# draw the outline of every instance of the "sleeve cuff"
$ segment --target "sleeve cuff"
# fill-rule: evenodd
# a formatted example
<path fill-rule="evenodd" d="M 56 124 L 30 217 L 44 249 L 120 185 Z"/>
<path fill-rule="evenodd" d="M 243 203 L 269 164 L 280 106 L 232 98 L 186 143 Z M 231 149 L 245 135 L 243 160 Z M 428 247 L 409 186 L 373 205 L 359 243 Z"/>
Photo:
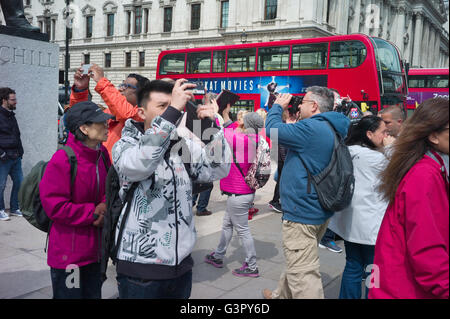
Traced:
<path fill-rule="evenodd" d="M 72 88 L 74 92 L 79 93 L 83 92 L 87 90 L 87 88 L 83 89 L 79 90 L 81 89 L 78 89 L 74 84 Z"/>
<path fill-rule="evenodd" d="M 161 115 L 162 118 L 170 122 L 175 125 L 181 116 L 183 114 L 175 108 L 171 106 L 169 106 L 165 112 Z"/>

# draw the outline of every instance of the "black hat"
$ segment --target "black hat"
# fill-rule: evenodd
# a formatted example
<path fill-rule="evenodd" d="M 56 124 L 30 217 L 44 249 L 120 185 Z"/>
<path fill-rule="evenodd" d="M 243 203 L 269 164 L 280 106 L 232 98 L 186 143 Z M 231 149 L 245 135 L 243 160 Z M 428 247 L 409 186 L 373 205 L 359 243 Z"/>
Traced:
<path fill-rule="evenodd" d="M 90 101 L 86 101 L 75 104 L 71 107 L 65 116 L 66 126 L 70 132 L 75 132 L 77 128 L 84 124 L 88 123 L 100 123 L 108 120 L 114 118 L 112 115 L 104 113 L 96 104 Z"/>

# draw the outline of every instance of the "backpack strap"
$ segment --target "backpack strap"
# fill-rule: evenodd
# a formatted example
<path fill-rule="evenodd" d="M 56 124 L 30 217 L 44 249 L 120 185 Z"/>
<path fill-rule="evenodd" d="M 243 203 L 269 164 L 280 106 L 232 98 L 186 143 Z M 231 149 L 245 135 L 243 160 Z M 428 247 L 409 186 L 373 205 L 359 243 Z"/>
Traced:
<path fill-rule="evenodd" d="M 235 152 L 233 151 L 232 150 L 233 158 L 234 162 L 236 166 L 239 170 L 244 179 L 245 179 L 245 176 L 243 172 L 241 167 L 240 166 L 237 161 Z"/>
<path fill-rule="evenodd" d="M 300 154 L 299 153 L 299 157 L 307 173 L 308 180 L 307 185 L 307 193 L 310 194 L 311 192 L 311 187 L 312 177 L 311 173 L 307 167 Z M 331 129 L 334 135 L 334 140 L 333 153 L 334 151 L 334 147 L 336 146 L 336 142 L 338 142 L 339 138 L 341 138 L 340 134 L 336 131 L 333 125 L 327 120 L 325 121 Z"/>
<path fill-rule="evenodd" d="M 66 145 L 65 145 L 60 149 L 63 149 L 66 153 L 68 157 L 71 170 L 70 172 L 71 174 L 71 187 L 73 187 L 75 180 L 77 172 L 77 161 L 76 156 L 73 150 L 70 146 Z"/>
<path fill-rule="evenodd" d="M 139 184 L 139 182 L 134 182 L 131 186 L 126 195 L 125 202 L 127 205 L 124 215 L 122 219 L 117 238 L 118 243 L 114 245 L 113 251 L 111 255 L 111 259 L 112 257 L 114 261 L 117 259 L 117 254 L 120 246 L 121 240 L 125 226 L 127 219 L 131 209 L 131 202 L 135 191 Z"/>

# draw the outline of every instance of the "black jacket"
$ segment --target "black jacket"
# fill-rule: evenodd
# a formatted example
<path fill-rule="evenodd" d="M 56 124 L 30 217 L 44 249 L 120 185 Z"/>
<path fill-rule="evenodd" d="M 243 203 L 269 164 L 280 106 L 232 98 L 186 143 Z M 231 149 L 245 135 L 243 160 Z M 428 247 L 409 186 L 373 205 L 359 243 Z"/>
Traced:
<path fill-rule="evenodd" d="M 16 159 L 23 156 L 24 151 L 20 137 L 20 132 L 18 124 L 14 112 L 6 110 L 6 109 L 0 106 L 0 160 L 11 159 Z"/>

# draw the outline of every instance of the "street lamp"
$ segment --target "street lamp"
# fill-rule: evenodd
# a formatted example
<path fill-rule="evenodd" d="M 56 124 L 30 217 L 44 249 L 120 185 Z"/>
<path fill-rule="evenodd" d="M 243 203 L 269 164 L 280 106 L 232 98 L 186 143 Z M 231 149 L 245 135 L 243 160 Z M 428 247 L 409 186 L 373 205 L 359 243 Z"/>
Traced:
<path fill-rule="evenodd" d="M 242 43 L 246 43 L 247 41 L 247 33 L 245 32 L 245 28 L 241 34 L 241 41 Z"/>
<path fill-rule="evenodd" d="M 69 67 L 69 28 L 68 23 L 70 6 L 69 8 L 69 0 L 66 0 L 66 24 L 65 51 L 65 76 L 64 80 L 65 96 L 64 104 L 68 103 L 69 97 L 68 93 L 69 85 L 68 75 Z"/>

